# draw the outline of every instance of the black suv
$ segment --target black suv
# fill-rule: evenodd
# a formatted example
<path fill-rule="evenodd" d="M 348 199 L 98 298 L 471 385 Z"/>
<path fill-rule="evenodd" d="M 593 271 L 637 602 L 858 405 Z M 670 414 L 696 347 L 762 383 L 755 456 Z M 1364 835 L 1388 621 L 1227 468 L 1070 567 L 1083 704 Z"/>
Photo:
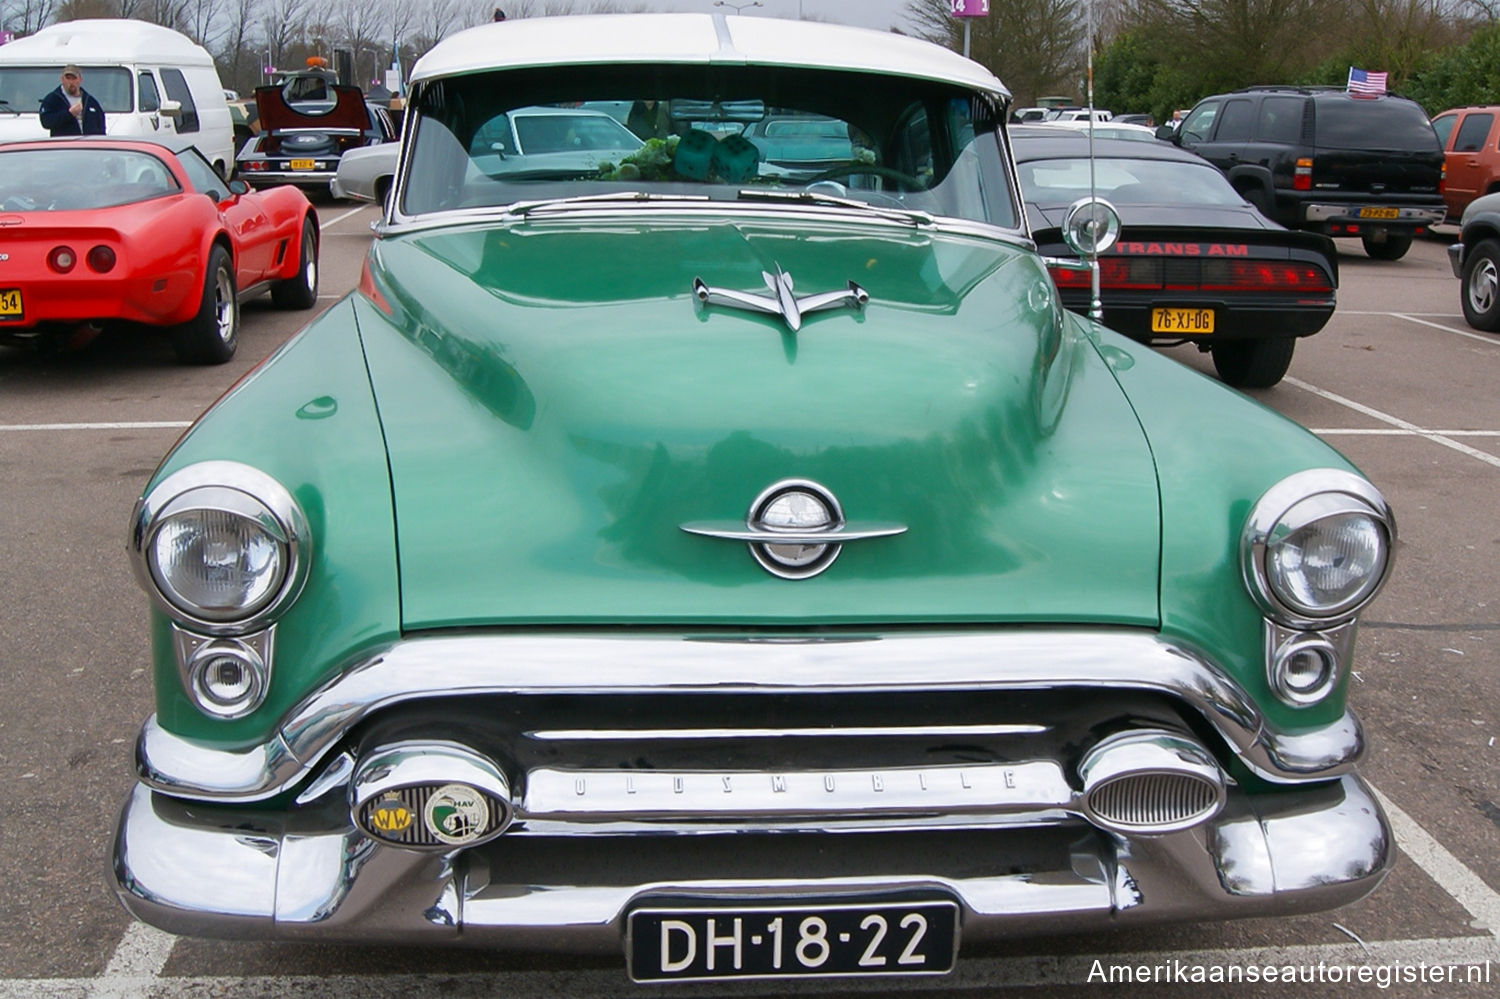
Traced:
<path fill-rule="evenodd" d="M 1254 87 L 1200 100 L 1175 132 L 1166 126 L 1157 135 L 1204 157 L 1220 168 L 1243 197 L 1269 218 L 1285 226 L 1340 237 L 1360 236 L 1370 257 L 1394 261 L 1408 252 L 1413 236 L 1444 220 L 1447 211 L 1442 195 L 1445 156 L 1431 123 L 1417 103 L 1395 96 L 1356 96 L 1332 87 Z"/>

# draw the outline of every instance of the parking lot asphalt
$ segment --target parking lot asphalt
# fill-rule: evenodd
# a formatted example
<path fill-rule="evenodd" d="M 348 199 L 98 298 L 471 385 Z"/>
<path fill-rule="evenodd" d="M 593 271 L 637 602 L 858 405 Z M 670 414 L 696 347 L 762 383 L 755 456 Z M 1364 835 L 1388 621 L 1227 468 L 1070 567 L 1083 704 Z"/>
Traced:
<path fill-rule="evenodd" d="M 1287 380 L 1250 395 L 1335 444 L 1369 475 L 1395 505 L 1400 535 L 1394 578 L 1362 623 L 1353 702 L 1371 746 L 1362 768 L 1392 817 L 1403 857 L 1388 881 L 1367 900 L 1332 913 L 1075 937 L 1034 937 L 963 952 L 956 972 L 941 979 L 747 983 L 665 988 L 671 995 L 990 995 L 1024 989 L 1035 995 L 1157 996 L 1165 974 L 1242 975 L 1250 968 L 1306 969 L 1300 981 L 1192 985 L 1193 996 L 1500 995 L 1500 537 L 1500 337 L 1467 328 L 1443 248 L 1454 231 L 1441 228 L 1397 263 L 1370 261 L 1356 243 L 1341 244 L 1339 309 L 1326 329 L 1299 345 Z M 9 780 L 0 813 L 0 995 L 94 996 L 606 996 L 641 991 L 626 981 L 620 959 L 179 939 L 131 922 L 108 889 L 105 863 L 113 822 L 132 778 L 132 741 L 152 702 L 147 672 L 146 599 L 134 584 L 124 553 L 125 525 L 133 501 L 156 462 L 193 418 L 310 318 L 259 302 L 245 306 L 239 355 L 223 368 L 178 367 L 164 341 L 144 337 L 102 340 L 84 354 L 59 361 L 0 347 L 0 749 Z M 321 302 L 325 307 L 355 285 L 374 209 L 325 203 Z M 1480 982 L 1436 981 L 1433 967 L 1482 970 Z M 1209 358 L 1181 346 L 1166 354 L 1212 376 Z"/>

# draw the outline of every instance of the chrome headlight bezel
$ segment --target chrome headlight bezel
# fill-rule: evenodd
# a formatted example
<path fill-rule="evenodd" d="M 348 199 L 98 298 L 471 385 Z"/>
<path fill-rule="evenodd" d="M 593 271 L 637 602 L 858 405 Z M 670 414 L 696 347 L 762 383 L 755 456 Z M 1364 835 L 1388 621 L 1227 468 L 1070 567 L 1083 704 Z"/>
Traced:
<path fill-rule="evenodd" d="M 1241 544 L 1241 566 L 1246 588 L 1262 613 L 1272 621 L 1293 629 L 1323 629 L 1350 621 L 1378 595 L 1390 573 L 1394 561 L 1396 534 L 1395 517 L 1381 493 L 1365 478 L 1341 469 L 1311 469 L 1288 476 L 1260 497 L 1245 524 Z M 1278 589 L 1269 561 L 1276 546 L 1301 529 L 1323 520 L 1343 516 L 1367 517 L 1377 527 L 1382 547 L 1379 569 L 1358 590 L 1345 599 L 1325 607 L 1314 607 Z"/>
<path fill-rule="evenodd" d="M 161 481 L 137 504 L 131 523 L 129 546 L 137 579 L 160 609 L 173 620 L 202 634 L 217 636 L 243 635 L 266 627 L 280 617 L 297 597 L 307 576 L 311 553 L 311 536 L 305 514 L 287 489 L 270 476 L 253 467 L 230 461 L 207 461 L 184 467 Z M 173 588 L 168 572 L 156 564 L 155 547 L 159 533 L 172 518 L 197 511 L 215 511 L 250 521 L 280 548 L 280 578 L 272 583 L 261 598 L 240 609 L 214 609 L 195 604 Z"/>

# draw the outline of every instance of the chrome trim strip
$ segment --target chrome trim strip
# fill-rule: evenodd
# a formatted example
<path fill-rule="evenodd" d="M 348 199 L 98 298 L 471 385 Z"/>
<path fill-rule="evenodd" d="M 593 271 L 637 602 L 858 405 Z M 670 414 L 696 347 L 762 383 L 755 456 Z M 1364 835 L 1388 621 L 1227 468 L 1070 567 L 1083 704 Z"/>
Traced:
<path fill-rule="evenodd" d="M 743 521 L 695 521 L 679 525 L 680 529 L 689 534 L 739 542 L 790 545 L 795 544 L 817 545 L 839 543 L 900 535 L 908 530 L 906 525 L 890 522 L 861 521 L 806 531 L 760 528 L 748 525 Z"/>
<path fill-rule="evenodd" d="M 1176 697 L 1201 714 L 1251 770 L 1269 781 L 1288 783 L 1328 779 L 1350 771 L 1365 748 L 1361 726 L 1350 712 L 1328 725 L 1292 734 L 1271 729 L 1246 690 L 1206 658 L 1144 630 L 1114 629 L 1041 630 L 1015 629 L 1003 632 L 909 633 L 762 637 L 625 633 L 522 633 L 421 637 L 402 642 L 352 667 L 289 709 L 266 744 L 241 750 L 223 750 L 163 730 L 155 715 L 146 721 L 137 747 L 138 773 L 149 786 L 169 794 L 254 802 L 274 795 L 301 781 L 352 725 L 384 708 L 413 700 L 498 694 L 801 693 L 1077 689 L 1153 691 Z"/>
<path fill-rule="evenodd" d="M 1061 809 L 1082 815 L 1083 810 L 1059 763 L 1050 759 L 1014 763 L 785 772 L 533 769 L 528 772 L 524 797 L 517 805 L 517 821 L 594 822 L 740 818 L 752 823 L 782 818 L 853 818 L 865 820 L 896 816 L 939 815 L 991 816 Z"/>
<path fill-rule="evenodd" d="M 738 739 L 809 737 L 814 738 L 917 737 L 952 737 L 1038 735 L 1050 731 L 1050 726 L 1038 724 L 976 724 L 972 725 L 937 725 L 799 728 L 770 728 L 594 729 L 586 730 L 576 729 L 536 730 L 523 733 L 527 738 L 564 741 Z"/>

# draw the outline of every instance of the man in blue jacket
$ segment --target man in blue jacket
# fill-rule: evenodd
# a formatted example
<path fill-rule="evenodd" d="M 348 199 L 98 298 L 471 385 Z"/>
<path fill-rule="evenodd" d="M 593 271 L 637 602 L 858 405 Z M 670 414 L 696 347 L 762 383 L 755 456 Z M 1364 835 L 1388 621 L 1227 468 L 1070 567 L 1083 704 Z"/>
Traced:
<path fill-rule="evenodd" d="M 81 87 L 81 69 L 71 63 L 63 68 L 59 87 L 42 98 L 39 113 L 41 124 L 48 129 L 52 136 L 83 135 L 101 135 L 105 133 L 105 115 L 97 100 Z"/>

